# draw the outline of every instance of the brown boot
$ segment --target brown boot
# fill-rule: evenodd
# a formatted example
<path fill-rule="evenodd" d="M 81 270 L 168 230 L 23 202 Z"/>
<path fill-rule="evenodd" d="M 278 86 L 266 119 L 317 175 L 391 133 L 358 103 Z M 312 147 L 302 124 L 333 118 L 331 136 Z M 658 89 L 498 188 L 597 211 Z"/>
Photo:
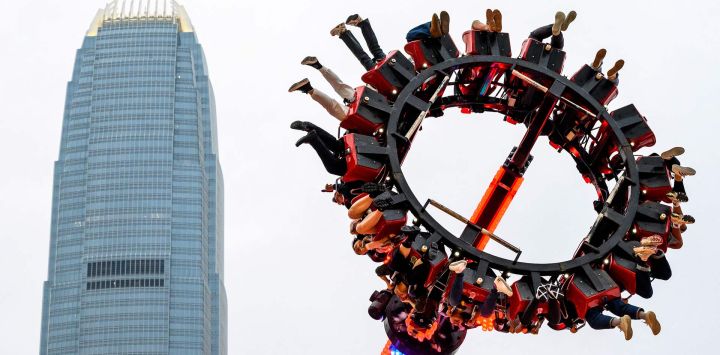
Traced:
<path fill-rule="evenodd" d="M 495 26 L 495 32 L 502 32 L 502 14 L 498 9 L 494 9 L 496 10 L 493 10 L 493 18 Z"/>
<path fill-rule="evenodd" d="M 558 36 L 561 32 L 562 25 L 564 22 L 566 17 L 564 13 L 560 11 L 558 11 L 555 16 L 555 21 L 552 27 L 552 35 L 554 36 Z"/>
<path fill-rule="evenodd" d="M 608 80 L 615 80 L 619 71 L 624 65 L 624 60 L 620 59 L 621 60 L 616 61 L 615 65 L 609 70 L 608 70 L 607 74 Z"/>
<path fill-rule="evenodd" d="M 450 19 L 449 14 L 445 11 L 441 11 L 440 16 L 440 28 L 442 35 L 446 35 L 449 33 L 449 29 Z"/>
<path fill-rule="evenodd" d="M 624 333 L 625 339 L 625 340 L 629 340 L 631 339 L 633 335 L 633 331 L 631 325 L 631 318 L 627 315 L 624 316 L 620 318 L 620 323 L 617 327 Z"/>
<path fill-rule="evenodd" d="M 442 36 L 441 25 L 440 19 L 439 18 L 437 14 L 433 14 L 431 22 L 430 31 L 430 36 L 433 38 L 438 38 Z"/>
<path fill-rule="evenodd" d="M 493 12 L 491 9 L 487 9 L 486 12 L 486 23 L 490 31 L 495 31 L 494 16 Z"/>
<path fill-rule="evenodd" d="M 602 48 L 601 49 L 597 51 L 596 55 L 591 65 L 592 68 L 599 71 L 607 52 L 606 49 Z"/>
<path fill-rule="evenodd" d="M 574 11 L 570 11 L 567 15 L 561 26 L 561 31 L 565 31 L 567 30 L 569 25 L 576 19 L 577 15 L 576 11 L 572 10 Z"/>
<path fill-rule="evenodd" d="M 647 311 L 646 314 L 645 319 L 645 323 L 650 327 L 653 334 L 653 335 L 657 335 L 659 334 L 661 330 L 661 326 L 657 319 L 656 314 L 651 311 Z"/>

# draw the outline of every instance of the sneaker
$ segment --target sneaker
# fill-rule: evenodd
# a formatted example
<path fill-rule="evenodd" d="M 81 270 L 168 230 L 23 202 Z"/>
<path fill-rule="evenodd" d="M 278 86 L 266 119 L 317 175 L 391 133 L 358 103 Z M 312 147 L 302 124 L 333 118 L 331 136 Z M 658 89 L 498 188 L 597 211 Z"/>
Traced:
<path fill-rule="evenodd" d="M 317 58 L 313 56 L 306 56 L 301 62 L 302 65 L 307 65 L 315 68 L 318 69 L 322 68 L 322 66 Z"/>
<path fill-rule="evenodd" d="M 361 21 L 362 23 L 363 19 L 357 14 L 352 14 L 354 15 L 350 15 L 346 20 L 345 24 L 353 26 L 358 26 Z"/>
<path fill-rule="evenodd" d="M 621 59 L 617 61 L 616 62 L 612 68 L 607 72 L 607 76 L 609 80 L 613 80 L 617 77 L 616 76 L 619 71 L 624 65 L 624 60 Z"/>
<path fill-rule="evenodd" d="M 502 14 L 499 10 L 495 9 L 494 11 L 493 9 L 493 18 L 495 27 L 494 31 L 497 32 L 502 32 Z"/>
<path fill-rule="evenodd" d="M 673 164 L 671 168 L 673 173 L 678 174 L 683 177 L 688 176 L 692 176 L 696 174 L 696 170 L 692 168 L 688 167 L 681 166 L 677 164 Z"/>
<path fill-rule="evenodd" d="M 681 225 L 684 224 L 691 224 L 695 223 L 695 218 L 689 215 L 685 215 L 677 213 L 672 213 L 671 219 L 673 223 L 676 223 Z"/>
<path fill-rule="evenodd" d="M 486 24 L 490 31 L 494 31 L 495 30 L 494 17 L 493 11 L 490 9 L 486 9 Z"/>
<path fill-rule="evenodd" d="M 641 239 L 641 245 L 644 246 L 652 247 L 656 247 L 663 244 L 664 241 L 662 237 L 658 235 L 651 235 L 653 236 L 646 237 Z"/>
<path fill-rule="evenodd" d="M 646 314 L 647 319 L 644 321 L 650 328 L 654 336 L 659 334 L 661 330 L 661 326 L 657 319 L 656 314 L 652 311 L 647 311 Z"/>
<path fill-rule="evenodd" d="M 439 18 L 437 14 L 433 14 L 431 21 L 430 32 L 430 36 L 433 38 L 438 38 L 442 36 L 441 23 Z"/>
<path fill-rule="evenodd" d="M 449 33 L 449 29 L 450 19 L 449 14 L 445 11 L 441 11 L 440 16 L 440 28 L 442 35 L 446 35 Z"/>
<path fill-rule="evenodd" d="M 465 260 L 457 260 L 459 261 L 452 262 L 449 266 L 449 270 L 454 272 L 457 274 L 461 273 L 466 269 L 467 265 L 467 261 Z"/>
<path fill-rule="evenodd" d="M 627 315 L 624 316 L 620 318 L 620 323 L 617 327 L 624 333 L 625 339 L 625 340 L 629 340 L 631 339 L 633 335 L 633 331 L 631 325 L 631 318 Z"/>
<path fill-rule="evenodd" d="M 683 202 L 688 202 L 689 200 L 686 194 L 687 193 L 681 192 L 671 191 L 666 194 L 666 196 L 673 204 L 677 204 Z"/>
<path fill-rule="evenodd" d="M 513 297 L 513 292 L 511 288 L 507 283 L 505 279 L 504 280 L 501 276 L 497 276 L 494 281 L 494 284 L 498 292 L 502 293 L 509 297 Z"/>
<path fill-rule="evenodd" d="M 648 261 L 649 257 L 656 254 L 658 249 L 654 246 L 641 246 L 633 248 L 633 251 L 636 257 L 640 258 L 643 262 Z"/>
<path fill-rule="evenodd" d="M 570 11 L 567 15 L 561 26 L 561 31 L 565 31 L 567 30 L 569 25 L 576 19 L 577 15 L 576 11 L 572 10 L 574 11 Z"/>
<path fill-rule="evenodd" d="M 562 25 L 564 22 L 566 17 L 564 13 L 560 11 L 558 11 L 555 15 L 555 21 L 552 27 L 552 34 L 553 36 L 557 36 L 561 33 L 561 29 Z"/>
<path fill-rule="evenodd" d="M 682 147 L 678 146 L 679 147 L 674 147 L 668 150 L 661 153 L 660 155 L 664 160 L 668 160 L 674 157 L 682 155 L 685 151 L 686 150 Z"/>
<path fill-rule="evenodd" d="M 308 93 L 313 89 L 309 81 L 309 79 L 305 78 L 300 81 L 293 84 L 288 90 L 288 92 L 300 91 L 304 93 Z"/>
<path fill-rule="evenodd" d="M 331 36 L 338 36 L 347 31 L 347 29 L 344 23 L 341 23 L 336 26 L 330 31 Z"/>
<path fill-rule="evenodd" d="M 296 141 L 295 146 L 298 147 L 303 144 L 308 143 L 309 143 L 310 140 L 317 136 L 317 133 L 314 131 L 309 131 L 308 134 L 302 137 L 298 140 Z"/>
<path fill-rule="evenodd" d="M 601 48 L 601 49 L 597 51 L 596 55 L 592 63 L 592 68 L 599 71 L 603 63 L 603 59 L 605 58 L 607 51 L 605 48 Z"/>

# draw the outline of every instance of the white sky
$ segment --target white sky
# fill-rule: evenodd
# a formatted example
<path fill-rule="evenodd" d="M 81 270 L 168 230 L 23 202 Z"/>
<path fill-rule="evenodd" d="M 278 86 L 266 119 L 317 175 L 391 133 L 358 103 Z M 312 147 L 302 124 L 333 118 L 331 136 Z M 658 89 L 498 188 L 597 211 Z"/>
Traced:
<path fill-rule="evenodd" d="M 602 46 L 608 49 L 606 70 L 617 57 L 626 59 L 619 96 L 610 109 L 632 102 L 646 115 L 657 137 L 657 152 L 677 144 L 687 147 L 683 162 L 698 169 L 699 175 L 686 181 L 691 200 L 684 209 L 699 220 L 685 235 L 685 248 L 669 253 L 674 275 L 670 282 L 657 282 L 653 299 L 632 298 L 634 303 L 657 312 L 664 331 L 655 338 L 641 322 L 635 322 L 635 338 L 626 343 L 618 331 L 593 331 L 588 327 L 575 335 L 543 328 L 539 336 L 517 336 L 471 330 L 460 354 L 505 350 L 514 353 L 648 354 L 713 353 L 719 313 L 715 299 L 720 290 L 714 267 L 719 244 L 713 226 L 720 158 L 713 135 L 719 129 L 716 94 L 719 80 L 718 2 L 643 1 L 598 1 L 594 2 L 538 1 L 433 2 L 347 1 L 184 1 L 204 49 L 216 94 L 221 162 L 225 173 L 225 276 L 229 307 L 229 346 L 231 354 L 376 354 L 386 341 L 382 324 L 367 317 L 368 296 L 383 285 L 374 275 L 374 263 L 352 254 L 344 209 L 330 204 L 328 195 L 317 192 L 330 179 L 309 147 L 293 147 L 300 134 L 287 128 L 291 120 L 311 120 L 332 132 L 336 126 L 332 118 L 306 96 L 286 93 L 289 84 L 308 76 L 319 88 L 330 91 L 318 73 L 297 63 L 306 55 L 315 55 L 352 85 L 359 85 L 362 68 L 338 39 L 329 37 L 329 30 L 354 12 L 370 18 L 385 51 L 403 46 L 406 31 L 443 9 L 451 12 L 451 32 L 460 47 L 461 34 L 474 18 L 484 17 L 485 7 L 500 7 L 504 14 L 504 30 L 511 34 L 514 55 L 529 31 L 550 22 L 555 11 L 575 9 L 580 14 L 566 34 L 566 75 L 570 75 Z M 0 276 L 0 330 L 3 354 L 37 354 L 40 330 L 42 283 L 46 280 L 53 162 L 57 158 L 66 85 L 71 76 L 74 56 L 97 9 L 104 6 L 106 0 L 18 1 L 0 1 L 2 44 L 0 92 L 0 148 L 3 173 L 0 178 Z M 504 157 L 522 134 L 521 128 L 499 123 L 499 116 L 464 116 L 451 111 L 444 118 L 428 120 L 406 163 L 406 172 L 420 199 L 433 198 L 469 216 Z M 497 233 L 524 249 L 523 260 L 548 262 L 568 258 L 593 221 L 592 190 L 581 181 L 568 157 L 553 153 L 542 138 L 525 181 Z"/>

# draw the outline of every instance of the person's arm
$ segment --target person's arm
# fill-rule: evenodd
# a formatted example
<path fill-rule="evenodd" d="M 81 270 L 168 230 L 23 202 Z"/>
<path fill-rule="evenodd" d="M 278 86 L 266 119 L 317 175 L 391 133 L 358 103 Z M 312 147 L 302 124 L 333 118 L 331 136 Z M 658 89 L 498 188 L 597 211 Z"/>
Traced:
<path fill-rule="evenodd" d="M 367 195 L 354 202 L 348 211 L 349 218 L 353 219 L 357 219 L 362 217 L 363 215 L 372 204 L 373 200 L 369 195 Z"/>

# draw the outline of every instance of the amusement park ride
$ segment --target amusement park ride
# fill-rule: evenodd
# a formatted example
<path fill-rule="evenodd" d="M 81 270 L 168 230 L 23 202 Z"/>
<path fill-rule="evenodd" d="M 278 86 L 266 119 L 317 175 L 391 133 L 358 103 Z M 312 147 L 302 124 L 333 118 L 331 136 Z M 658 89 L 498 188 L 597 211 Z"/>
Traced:
<path fill-rule="evenodd" d="M 392 51 L 361 77 L 367 86 L 357 88 L 340 125 L 346 131 L 338 141 L 343 146 L 338 158 L 347 165 L 334 187 L 337 202 L 346 205 L 359 221 L 352 249 L 380 264 L 377 273 L 387 281 L 388 288 L 371 295 L 370 316 L 383 322 L 389 340 L 383 354 L 453 354 L 464 341 L 467 329 L 479 327 L 504 332 L 537 334 L 543 323 L 555 330 L 569 329 L 573 333 L 585 325 L 588 314 L 621 297 L 621 291 L 647 298 L 652 294 L 650 279 L 667 279 L 671 276 L 663 253 L 678 246 L 674 230 L 693 222 L 672 206 L 687 199 L 683 190 L 679 192 L 673 157 L 635 155 L 638 150 L 655 144 L 655 137 L 644 117 L 633 104 L 609 111 L 605 106 L 618 95 L 617 81 L 611 81 L 600 71 L 586 64 L 569 78 L 561 75 L 566 54 L 562 50 L 532 38 L 525 39 L 518 57 L 512 57 L 509 33 L 471 29 L 463 34 L 464 54 L 446 31 L 441 36 L 411 41 L 404 47 L 410 58 L 399 51 Z M 500 113 L 509 124 L 527 127 L 523 138 L 513 147 L 469 219 L 433 200 L 419 201 L 405 177 L 402 164 L 425 118 L 438 117 L 453 107 L 467 114 Z M 550 263 L 523 263 L 520 249 L 493 233 L 522 183 L 523 176 L 533 160 L 531 153 L 540 136 L 547 136 L 553 149 L 569 153 L 583 179 L 594 186 L 598 197 L 592 204 L 598 216 L 570 260 Z M 432 205 L 466 224 L 460 236 L 452 234 L 427 211 Z M 513 260 L 500 257 L 482 251 L 491 239 L 515 253 Z M 514 279 L 507 293 L 496 293 L 497 276 Z M 648 245 L 658 251 L 650 257 L 638 252 Z M 480 312 L 493 294 L 492 312 Z M 362 200 L 368 204 L 358 213 L 352 209 Z M 461 273 L 452 271 L 459 261 L 466 267 Z M 373 218 L 370 228 L 362 228 L 363 220 Z"/>

